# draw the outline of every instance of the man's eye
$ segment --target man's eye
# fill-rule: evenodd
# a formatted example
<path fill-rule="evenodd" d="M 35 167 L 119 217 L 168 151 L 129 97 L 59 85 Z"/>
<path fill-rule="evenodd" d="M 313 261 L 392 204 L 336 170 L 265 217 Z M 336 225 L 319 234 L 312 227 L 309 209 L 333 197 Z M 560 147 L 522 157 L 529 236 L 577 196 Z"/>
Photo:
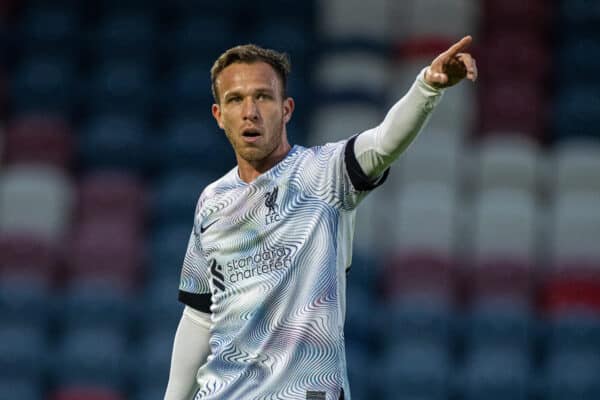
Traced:
<path fill-rule="evenodd" d="M 232 103 L 239 102 L 241 101 L 241 97 L 237 96 L 233 96 L 235 97 L 230 97 L 228 101 L 228 102 Z"/>

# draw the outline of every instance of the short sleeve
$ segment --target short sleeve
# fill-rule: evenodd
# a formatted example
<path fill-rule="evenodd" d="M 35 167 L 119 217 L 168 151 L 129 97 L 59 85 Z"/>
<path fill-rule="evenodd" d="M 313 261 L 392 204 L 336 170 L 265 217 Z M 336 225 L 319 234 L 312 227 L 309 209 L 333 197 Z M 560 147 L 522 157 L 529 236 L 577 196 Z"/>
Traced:
<path fill-rule="evenodd" d="M 183 303 L 200 311 L 208 313 L 210 312 L 211 299 L 209 270 L 206 259 L 203 254 L 201 245 L 196 232 L 192 230 L 188 244 L 187 249 L 182 268 L 179 289 L 179 300 Z"/>
<path fill-rule="evenodd" d="M 385 171 L 381 176 L 374 180 L 370 179 L 362 170 L 355 156 L 354 146 L 356 135 L 349 139 L 334 143 L 330 143 L 317 148 L 315 155 L 316 161 L 313 165 L 321 170 L 310 175 L 315 179 L 318 193 L 340 208 L 348 210 L 354 209 L 370 191 L 383 184 L 390 170 Z"/>

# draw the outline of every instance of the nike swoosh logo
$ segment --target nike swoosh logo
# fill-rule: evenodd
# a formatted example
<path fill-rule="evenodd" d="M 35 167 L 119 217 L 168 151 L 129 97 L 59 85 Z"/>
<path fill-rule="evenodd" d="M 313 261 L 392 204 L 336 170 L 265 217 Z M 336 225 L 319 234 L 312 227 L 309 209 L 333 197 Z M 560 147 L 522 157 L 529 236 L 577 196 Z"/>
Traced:
<path fill-rule="evenodd" d="M 218 219 L 215 220 L 209 224 L 205 226 L 202 226 L 201 224 L 200 230 L 201 235 L 203 233 L 213 225 L 220 220 Z"/>

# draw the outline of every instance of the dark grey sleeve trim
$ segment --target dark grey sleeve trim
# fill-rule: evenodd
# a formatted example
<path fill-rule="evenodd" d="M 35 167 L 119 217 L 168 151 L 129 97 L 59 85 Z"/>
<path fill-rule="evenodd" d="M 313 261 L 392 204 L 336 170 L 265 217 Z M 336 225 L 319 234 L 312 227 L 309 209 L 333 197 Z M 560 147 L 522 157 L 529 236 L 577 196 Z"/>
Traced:
<path fill-rule="evenodd" d="M 379 186 L 385 182 L 389 173 L 389 168 L 384 171 L 381 177 L 374 181 L 371 180 L 363 171 L 355 155 L 354 146 L 357 136 L 353 136 L 347 141 L 345 149 L 345 162 L 348 174 L 355 189 L 362 191 L 369 191 Z"/>

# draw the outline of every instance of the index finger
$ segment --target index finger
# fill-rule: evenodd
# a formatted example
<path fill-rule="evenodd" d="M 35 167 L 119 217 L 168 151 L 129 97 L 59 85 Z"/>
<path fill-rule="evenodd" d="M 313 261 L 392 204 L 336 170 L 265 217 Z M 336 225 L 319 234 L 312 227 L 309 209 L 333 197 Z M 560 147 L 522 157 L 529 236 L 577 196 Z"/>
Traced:
<path fill-rule="evenodd" d="M 459 41 L 451 46 L 445 53 L 444 51 L 444 55 L 451 57 L 452 57 L 456 55 L 466 49 L 472 42 L 472 37 L 469 35 L 464 37 Z"/>

